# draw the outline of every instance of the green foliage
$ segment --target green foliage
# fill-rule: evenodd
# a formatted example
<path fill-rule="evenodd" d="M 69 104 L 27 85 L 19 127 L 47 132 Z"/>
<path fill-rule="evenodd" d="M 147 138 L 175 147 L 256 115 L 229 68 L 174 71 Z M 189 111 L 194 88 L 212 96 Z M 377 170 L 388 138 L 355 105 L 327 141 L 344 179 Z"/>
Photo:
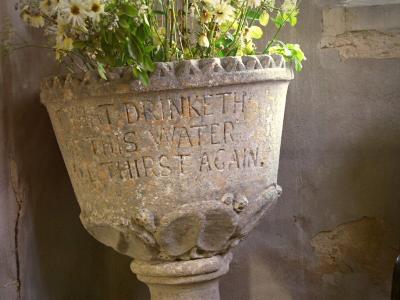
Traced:
<path fill-rule="evenodd" d="M 277 42 L 275 46 L 270 47 L 269 52 L 271 54 L 278 54 L 283 56 L 287 61 L 292 62 L 294 63 L 295 69 L 298 73 L 299 72 L 303 69 L 302 62 L 307 59 L 306 58 L 303 52 L 298 44 L 292 44 L 288 43 L 286 44 L 282 42 Z"/>
<path fill-rule="evenodd" d="M 278 8 L 274 0 L 205 0 L 201 1 L 183 0 L 178 1 L 166 0 L 54 0 L 33 1 L 29 0 L 20 6 L 22 19 L 31 26 L 42 29 L 49 38 L 49 47 L 55 51 L 57 60 L 65 64 L 82 70 L 95 69 L 103 79 L 107 80 L 107 70 L 114 67 L 130 67 L 135 77 L 148 85 L 150 75 L 154 70 L 155 62 L 241 55 L 253 55 L 258 53 L 254 41 L 263 38 L 265 30 L 261 27 L 266 27 L 270 22 L 276 25 L 277 31 L 263 52 L 281 54 L 289 61 L 293 61 L 297 71 L 301 70 L 301 62 L 306 58 L 298 45 L 286 44 L 277 41 L 278 34 L 288 24 L 296 26 L 299 10 L 295 0 L 284 0 Z"/>

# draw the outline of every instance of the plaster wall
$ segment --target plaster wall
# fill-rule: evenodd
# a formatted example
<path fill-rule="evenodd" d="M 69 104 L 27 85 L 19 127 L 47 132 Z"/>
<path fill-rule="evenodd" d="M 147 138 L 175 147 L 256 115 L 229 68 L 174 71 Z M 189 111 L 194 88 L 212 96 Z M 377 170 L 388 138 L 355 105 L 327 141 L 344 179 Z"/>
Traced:
<path fill-rule="evenodd" d="M 222 299 L 237 300 L 368 299 L 377 300 L 389 298 L 390 282 L 393 263 L 400 250 L 400 193 L 398 187 L 400 183 L 400 59 L 352 58 L 342 60 L 336 47 L 320 49 L 323 36 L 323 8 L 312 1 L 303 1 L 302 16 L 298 27 L 287 32 L 284 38 L 300 42 L 308 57 L 303 73 L 299 74 L 290 87 L 284 129 L 279 183 L 284 189 L 284 194 L 276 208 L 269 212 L 255 232 L 236 250 L 230 273 L 221 281 Z M 40 105 L 38 90 L 40 78 L 59 72 L 52 62 L 51 54 L 37 50 L 24 50 L 0 61 L 0 299 L 64 300 L 95 299 L 149 299 L 147 289 L 129 271 L 129 260 L 98 243 L 85 232 L 79 221 L 79 210 L 45 108 Z M 10 1 L 0 0 L 0 27 L 4 26 L 5 16 L 9 17 L 20 34 L 29 39 L 35 37 L 35 32 L 21 25 Z"/>

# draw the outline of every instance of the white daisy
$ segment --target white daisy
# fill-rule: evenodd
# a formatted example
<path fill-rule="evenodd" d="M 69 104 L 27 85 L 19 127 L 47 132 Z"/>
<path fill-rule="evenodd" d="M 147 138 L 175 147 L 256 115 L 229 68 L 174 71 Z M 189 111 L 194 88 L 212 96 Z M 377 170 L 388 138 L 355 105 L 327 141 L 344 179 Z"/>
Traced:
<path fill-rule="evenodd" d="M 225 22 L 229 21 L 233 18 L 234 14 L 234 8 L 225 1 L 221 1 L 220 3 L 215 6 L 215 21 L 217 24 L 221 24 Z"/>
<path fill-rule="evenodd" d="M 61 5 L 61 12 L 68 22 L 69 23 L 70 23 L 75 27 L 80 27 L 84 28 L 85 26 L 85 20 L 88 16 L 88 9 L 87 5 L 84 1 L 74 0 L 69 0 L 67 1 L 63 1 Z"/>
<path fill-rule="evenodd" d="M 104 13 L 104 4 L 99 0 L 91 0 L 88 5 L 88 13 L 89 17 L 94 21 L 92 22 L 99 22 L 100 20 L 101 15 Z"/>

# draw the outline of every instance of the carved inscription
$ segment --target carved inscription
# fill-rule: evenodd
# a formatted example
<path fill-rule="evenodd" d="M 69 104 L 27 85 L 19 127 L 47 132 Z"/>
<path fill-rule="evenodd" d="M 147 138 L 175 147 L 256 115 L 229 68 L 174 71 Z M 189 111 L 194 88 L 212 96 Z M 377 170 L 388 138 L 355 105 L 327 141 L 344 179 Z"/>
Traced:
<path fill-rule="evenodd" d="M 82 153 L 91 153 L 86 158 L 76 157 L 72 169 L 78 176 L 87 178 L 91 181 L 118 180 L 122 181 L 135 180 L 142 178 L 159 178 L 173 176 L 183 176 L 194 173 L 231 172 L 255 168 L 264 168 L 267 149 L 265 142 L 268 136 L 254 138 L 255 134 L 246 116 L 259 113 L 254 111 L 249 114 L 248 110 L 258 107 L 246 92 L 223 92 L 225 93 L 181 95 L 175 97 L 159 96 L 132 101 L 110 101 L 110 103 L 85 107 L 74 106 L 56 112 L 58 120 L 67 131 L 80 133 L 70 137 L 69 142 Z"/>

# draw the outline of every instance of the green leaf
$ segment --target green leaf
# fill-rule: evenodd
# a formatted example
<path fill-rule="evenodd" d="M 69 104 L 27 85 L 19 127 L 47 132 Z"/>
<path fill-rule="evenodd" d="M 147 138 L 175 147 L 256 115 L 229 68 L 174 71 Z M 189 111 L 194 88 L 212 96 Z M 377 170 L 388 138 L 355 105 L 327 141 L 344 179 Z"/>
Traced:
<path fill-rule="evenodd" d="M 144 23 L 148 26 L 150 26 L 150 23 L 148 19 L 147 14 L 144 14 L 143 17 Z"/>
<path fill-rule="evenodd" d="M 155 69 L 155 65 L 151 58 L 151 57 L 146 55 L 144 58 L 144 66 L 145 70 L 150 71 L 148 72 L 153 72 Z"/>
<path fill-rule="evenodd" d="M 81 50 L 85 48 L 86 47 L 86 43 L 82 41 L 76 41 L 78 40 L 74 41 L 73 45 L 74 49 L 78 49 Z"/>
<path fill-rule="evenodd" d="M 268 54 L 277 54 L 282 55 L 285 59 L 287 61 L 293 63 L 296 71 L 299 72 L 301 71 L 303 67 L 302 65 L 302 61 L 306 60 L 306 58 L 303 52 L 298 44 L 289 44 L 291 43 L 286 44 L 282 42 L 278 41 L 277 41 L 275 45 L 268 50 Z"/>
<path fill-rule="evenodd" d="M 298 21 L 297 16 L 293 15 L 290 15 L 289 20 L 290 23 L 292 27 L 296 26 L 297 22 Z"/>
<path fill-rule="evenodd" d="M 121 17 L 119 21 L 119 25 L 123 28 L 125 29 L 129 29 L 130 27 L 130 25 L 126 18 L 122 17 Z"/>
<path fill-rule="evenodd" d="M 131 43 L 129 39 L 127 45 L 128 52 L 131 58 L 135 59 L 136 57 L 136 55 L 133 49 L 132 43 Z"/>
<path fill-rule="evenodd" d="M 269 22 L 270 16 L 268 12 L 266 11 L 264 11 L 261 15 L 259 21 L 262 26 L 267 26 Z"/>
<path fill-rule="evenodd" d="M 145 86 L 149 85 L 150 81 L 149 74 L 146 72 L 140 72 L 138 77 L 141 82 L 142 80 L 142 82 Z"/>
<path fill-rule="evenodd" d="M 295 68 L 296 72 L 301 72 L 303 67 L 301 61 L 300 61 L 297 59 L 294 60 Z"/>
<path fill-rule="evenodd" d="M 121 8 L 121 12 L 126 15 L 132 17 L 137 17 L 138 15 L 138 10 L 133 5 L 127 4 L 123 4 Z"/>
<path fill-rule="evenodd" d="M 261 13 L 259 10 L 251 9 L 249 10 L 248 10 L 246 14 L 246 18 L 253 20 L 259 20 Z"/>
<path fill-rule="evenodd" d="M 107 80 L 106 72 L 103 64 L 98 62 L 97 63 L 97 69 L 98 73 L 102 79 Z"/>
<path fill-rule="evenodd" d="M 263 30 L 260 27 L 256 26 L 251 26 L 249 30 L 250 30 L 250 32 L 251 38 L 256 39 L 258 39 L 262 38 L 263 34 Z"/>
<path fill-rule="evenodd" d="M 151 35 L 151 33 L 147 31 L 148 26 L 141 25 L 137 30 L 135 34 L 135 36 L 139 39 L 143 41 L 145 41 L 147 37 Z"/>
<path fill-rule="evenodd" d="M 279 28 L 283 26 L 284 26 L 284 25 L 287 21 L 284 14 L 280 12 L 278 12 L 278 13 L 274 19 L 273 20 L 276 27 Z"/>
<path fill-rule="evenodd" d="M 156 15 L 165 15 L 167 14 L 163 11 L 159 10 L 153 10 L 153 13 Z"/>

